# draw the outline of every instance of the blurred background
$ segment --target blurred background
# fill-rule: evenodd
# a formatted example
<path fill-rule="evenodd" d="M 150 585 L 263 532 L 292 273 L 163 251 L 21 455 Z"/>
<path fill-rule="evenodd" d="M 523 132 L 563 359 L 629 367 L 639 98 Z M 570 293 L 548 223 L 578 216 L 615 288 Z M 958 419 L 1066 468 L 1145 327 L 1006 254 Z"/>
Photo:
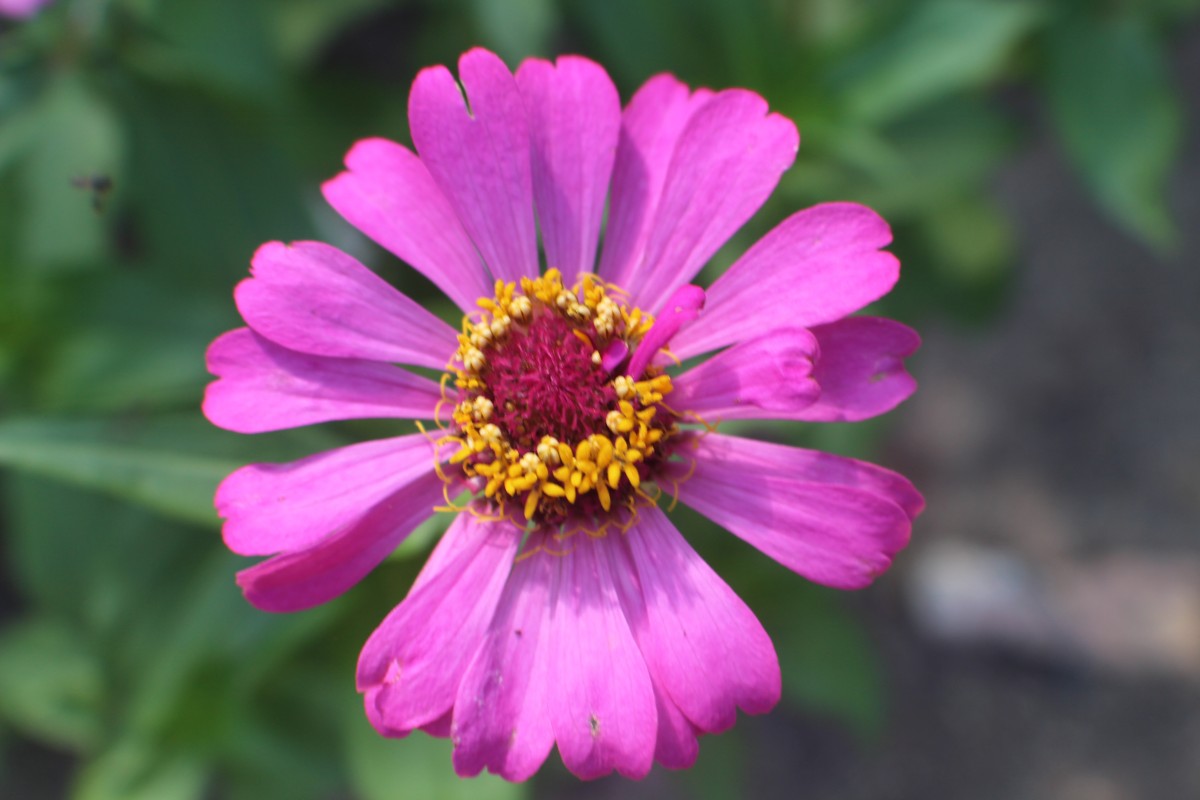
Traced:
<path fill-rule="evenodd" d="M 31 14 L 18 0 L 0 0 L 0 423 L 0 798 L 92 800 L 741 797 L 1126 800 L 1200 797 L 1200 207 L 1200 3 L 1195 0 L 162 0 L 58 0 Z M 352 679 L 358 649 L 375 624 L 403 597 L 438 528 L 429 526 L 345 598 L 292 617 L 259 613 L 241 599 L 232 575 L 248 562 L 224 551 L 210 496 L 223 475 L 248 461 L 285 460 L 349 441 L 396 432 L 395 424 L 354 423 L 246 438 L 212 428 L 199 414 L 206 344 L 238 322 L 230 293 L 262 241 L 319 238 L 349 251 L 451 319 L 449 304 L 334 215 L 318 192 L 356 138 L 379 135 L 407 142 L 406 99 L 415 72 L 480 44 L 516 65 L 524 56 L 582 52 L 606 65 L 626 99 L 651 74 L 669 70 L 691 85 L 752 87 L 801 128 L 801 154 L 770 201 L 706 270 L 706 281 L 787 214 L 818 201 L 867 202 L 893 223 L 903 279 L 877 311 L 915 325 L 927 342 L 911 363 L 922 389 L 887 418 L 853 426 L 740 425 L 729 429 L 872 459 L 911 476 L 929 500 L 910 547 L 874 588 L 847 595 L 811 586 L 686 511 L 675 516 L 691 541 L 758 613 L 777 644 L 785 681 L 779 709 L 703 742 L 694 770 L 580 784 L 552 757 L 530 785 L 454 778 L 444 741 L 379 739 L 364 719 Z"/>

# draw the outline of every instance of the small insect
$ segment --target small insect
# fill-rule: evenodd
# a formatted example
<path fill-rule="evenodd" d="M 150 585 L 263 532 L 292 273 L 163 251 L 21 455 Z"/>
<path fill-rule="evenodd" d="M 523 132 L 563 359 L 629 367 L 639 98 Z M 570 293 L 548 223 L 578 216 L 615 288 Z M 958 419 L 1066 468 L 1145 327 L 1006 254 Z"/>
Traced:
<path fill-rule="evenodd" d="M 71 185 L 75 188 L 91 192 L 92 206 L 96 213 L 102 213 L 108 197 L 115 185 L 110 174 L 97 173 L 90 176 L 79 176 L 71 179 Z"/>

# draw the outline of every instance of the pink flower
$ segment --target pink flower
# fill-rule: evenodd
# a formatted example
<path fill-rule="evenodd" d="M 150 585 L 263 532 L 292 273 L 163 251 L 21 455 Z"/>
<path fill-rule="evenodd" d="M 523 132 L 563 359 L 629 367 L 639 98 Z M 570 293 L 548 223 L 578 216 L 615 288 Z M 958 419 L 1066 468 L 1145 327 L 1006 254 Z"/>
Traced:
<path fill-rule="evenodd" d="M 581 777 L 646 775 L 655 761 L 674 769 L 694 763 L 698 735 L 728 729 L 738 712 L 764 713 L 780 699 L 780 673 L 771 641 L 751 611 L 690 547 L 657 504 L 661 494 L 689 505 L 804 577 L 840 589 L 867 586 L 906 543 L 923 499 L 903 476 L 860 461 L 718 433 L 716 423 L 733 419 L 858 420 L 886 412 L 914 391 L 902 361 L 919 345 L 915 332 L 891 320 L 847 315 L 889 292 L 899 273 L 886 222 L 864 206 L 834 202 L 796 213 L 770 232 L 705 291 L 687 282 L 759 207 L 796 157 L 797 129 L 748 90 L 692 91 L 668 74 L 650 79 L 623 110 L 605 70 L 581 57 L 526 61 L 514 75 L 490 52 L 473 49 L 458 62 L 463 91 L 445 66 L 421 71 L 410 94 L 409 114 L 416 151 L 379 138 L 357 142 L 346 158 L 347 170 L 324 185 L 325 198 L 348 220 L 441 288 L 467 315 L 457 332 L 334 247 L 314 242 L 263 245 L 235 298 L 248 327 L 224 334 L 211 346 L 205 413 L 218 426 L 249 433 L 352 418 L 433 419 L 429 431 L 348 446 L 286 464 L 254 464 L 229 475 L 216 494 L 227 546 L 239 554 L 270 557 L 237 576 L 249 601 L 266 610 L 294 612 L 347 591 L 440 505 L 459 511 L 405 599 L 372 634 L 360 657 L 357 679 L 370 721 L 386 736 L 420 730 L 454 739 L 454 768 L 464 776 L 487 770 L 517 781 L 533 775 L 556 743 L 566 767 Z M 446 370 L 443 385 L 396 365 Z M 671 362 L 715 352 L 698 366 L 676 371 Z M 550 270 L 539 271 L 538 231 Z M 607 197 L 603 251 L 595 262 Z"/>
<path fill-rule="evenodd" d="M 5 16 L 15 18 L 24 18 L 31 17 L 44 6 L 48 5 L 53 0 L 0 0 L 0 16 Z"/>

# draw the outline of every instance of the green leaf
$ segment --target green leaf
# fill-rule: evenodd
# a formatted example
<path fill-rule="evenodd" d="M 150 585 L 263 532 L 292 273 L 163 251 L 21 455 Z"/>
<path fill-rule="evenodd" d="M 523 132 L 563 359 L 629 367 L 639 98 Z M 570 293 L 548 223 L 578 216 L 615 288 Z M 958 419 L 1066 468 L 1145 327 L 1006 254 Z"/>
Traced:
<path fill-rule="evenodd" d="M 607 68 L 618 82 L 632 89 L 656 72 L 667 71 L 694 85 L 741 86 L 764 89 L 767 82 L 780 81 L 793 87 L 796 51 L 789 26 L 767 4 L 730 0 L 661 0 L 655 3 L 638 0 L 612 0 L 602 3 L 591 0 L 568 0 L 563 4 L 580 36 L 596 42 Z"/>
<path fill-rule="evenodd" d="M 877 123 L 890 121 L 928 102 L 957 91 L 979 85 L 996 78 L 1013 48 L 1041 17 L 1038 5 L 1010 0 L 933 0 L 909 5 L 910 12 L 896 24 L 886 27 L 881 38 L 867 47 L 853 52 L 849 59 L 834 69 L 832 76 L 833 88 L 844 97 L 848 113 L 861 120 Z"/>
<path fill-rule="evenodd" d="M 717 734 L 700 738 L 700 752 L 694 765 L 682 774 L 682 781 L 699 800 L 719 800 L 746 796 L 746 747 L 740 727 Z"/>
<path fill-rule="evenodd" d="M 1192 22 L 1194 16 L 1200 9 L 1200 0 L 1147 0 L 1139 5 L 1139 11 L 1148 16 L 1154 16 L 1170 22 Z"/>
<path fill-rule="evenodd" d="M 863 200 L 890 219 L 940 213 L 944 206 L 956 204 L 963 196 L 981 194 L 985 183 L 1012 150 L 1017 138 L 1013 125 L 982 98 L 967 97 L 943 101 L 924 108 L 921 112 L 889 127 L 886 137 L 898 167 L 889 173 L 876 172 L 870 175 L 874 184 L 861 194 Z"/>
<path fill-rule="evenodd" d="M 249 439 L 215 429 L 197 413 L 143 418 L 83 419 L 31 418 L 0 421 L 0 464 L 106 492 L 182 520 L 215 526 L 218 521 L 211 501 L 219 480 L 248 460 L 267 460 L 283 451 L 299 456 L 297 442 L 328 443 L 328 439 L 311 431 L 291 436 Z"/>
<path fill-rule="evenodd" d="M 146 20 L 158 35 L 154 37 L 145 36 L 135 39 L 125 55 L 146 74 L 157 80 L 196 84 L 225 94 L 272 101 L 280 92 L 282 77 L 269 37 L 262 3 L 239 0 L 170 0 L 158 4 Z"/>
<path fill-rule="evenodd" d="M 110 497 L 31 475 L 18 473 L 6 476 L 2 484 L 7 538 L 6 554 L 12 580 L 30 606 L 71 623 L 92 643 L 133 628 L 138 614 L 147 607 L 143 598 L 158 595 L 174 586 L 175 572 L 190 568 L 199 538 L 175 529 L 158 516 Z"/>
<path fill-rule="evenodd" d="M 330 731 L 328 706 L 313 698 L 330 692 L 330 687 L 340 688 L 352 698 L 353 704 L 361 709 L 361 702 L 353 690 L 353 670 L 351 666 L 335 674 L 305 674 L 304 693 L 293 691 L 286 714 L 271 727 L 263 725 L 263 704 L 256 699 L 245 718 L 241 719 L 224 746 L 219 766 L 221 790 L 218 796 L 231 800 L 297 800 L 301 798 L 324 798 L 345 797 L 346 776 L 336 739 L 337 731 Z M 297 673 L 306 673 L 302 665 L 288 664 L 286 672 L 273 676 L 274 682 L 294 681 Z"/>
<path fill-rule="evenodd" d="M 234 582 L 235 571 L 247 562 L 223 550 L 216 535 L 204 539 L 183 528 L 108 498 L 19 475 L 4 483 L 12 492 L 5 499 L 16 512 L 6 521 L 14 536 L 10 562 L 23 587 L 36 589 L 27 599 L 77 623 L 73 641 L 110 676 L 102 700 L 104 732 L 87 743 L 113 745 L 100 759 L 93 782 L 112 795 L 156 789 L 167 777 L 142 774 L 143 762 L 180 761 L 208 772 L 228 766 L 244 773 L 251 765 L 263 784 L 294 791 L 256 794 L 260 798 L 299 797 L 296 780 L 270 779 L 266 757 L 277 770 L 287 761 L 307 760 L 307 764 L 292 763 L 286 772 L 333 785 L 335 769 L 319 748 L 308 744 L 305 756 L 296 755 L 296 713 L 318 718 L 305 731 L 320 731 L 320 742 L 328 749 L 328 714 L 310 708 L 332 682 L 326 675 L 321 686 L 297 685 L 283 704 L 288 715 L 271 738 L 253 734 L 262 728 L 263 695 L 294 684 L 296 653 L 326 631 L 346 606 L 335 602 L 300 615 L 266 615 L 245 602 Z M 353 655 L 348 653 L 337 677 L 346 682 L 341 689 L 353 696 Z M 323 658 L 334 648 L 324 642 L 319 652 Z"/>
<path fill-rule="evenodd" d="M 26 202 L 24 207 L 19 259 L 39 269 L 60 269 L 91 265 L 107 256 L 107 218 L 94 205 L 96 196 L 86 184 L 97 177 L 120 182 L 123 140 L 120 121 L 108 104 L 78 75 L 64 74 L 51 85 L 35 110 L 38 116 L 34 141 L 27 151 L 22 172 Z"/>
<path fill-rule="evenodd" d="M 345 715 L 344 726 L 348 765 L 353 786 L 363 800 L 502 800 L 529 797 L 528 784 L 513 784 L 488 774 L 468 779 L 457 777 L 451 763 L 452 745 L 448 740 L 434 738 L 418 732 L 402 740 L 388 739 L 379 735 L 365 719 L 360 705 L 356 703 Z"/>
<path fill-rule="evenodd" d="M 179 303 L 179 292 L 165 277 L 143 272 L 114 272 L 85 276 L 52 286 L 58 317 L 71 323 L 54 328 L 54 339 L 43 332 L 32 343 L 40 348 L 26 360 L 25 385 L 31 388 L 32 406 L 49 413 L 78 412 L 95 413 L 194 407 L 211 377 L 206 371 L 203 353 L 226 318 L 231 328 L 236 320 L 233 304 L 225 297 L 218 299 L 195 293 L 184 303 Z"/>
<path fill-rule="evenodd" d="M 679 29 L 684 10 L 679 2 L 672 0 L 651 3 L 638 0 L 610 0 L 604 4 L 587 0 L 566 0 L 566 10 L 576 18 L 575 25 L 582 35 L 596 42 L 609 71 L 619 83 L 634 86 L 656 72 L 668 70 L 689 80 L 698 80 L 697 74 L 704 71 L 703 57 L 717 59 L 719 43 L 712 41 L 705 29 L 702 3 L 693 4 L 688 39 L 671 34 Z"/>
<path fill-rule="evenodd" d="M 220 752 L 236 727 L 247 699 L 260 684 L 275 679 L 271 671 L 299 646 L 313 638 L 333 621 L 337 605 L 328 605 L 297 615 L 269 615 L 247 604 L 233 579 L 237 569 L 246 562 L 224 551 L 215 541 L 211 550 L 184 575 L 176 577 L 180 588 L 162 601 L 162 608 L 141 613 L 139 636 L 125 640 L 133 658 L 126 667 L 137 672 L 137 681 L 126 708 L 126 727 L 141 736 L 160 737 L 168 734 L 174 740 L 210 757 Z"/>
<path fill-rule="evenodd" d="M 877 733 L 883 725 L 883 693 L 876 655 L 859 622 L 838 605 L 829 591 L 807 585 L 797 585 L 785 610 L 777 606 L 763 616 L 771 633 L 779 657 L 783 680 L 784 699 L 798 708 L 831 714 L 864 736 Z"/>
<path fill-rule="evenodd" d="M 826 46 L 857 38 L 878 14 L 880 4 L 874 0 L 805 0 L 805 2 L 795 4 L 792 11 L 796 32 L 806 45 L 815 47 Z"/>
<path fill-rule="evenodd" d="M 389 0 L 340 0 L 336 3 L 325 0 L 271 0 L 267 5 L 274 40 L 282 58 L 294 66 L 311 60 L 320 54 L 320 50 L 349 23 L 383 6 L 398 4 Z"/>
<path fill-rule="evenodd" d="M 23 107 L 10 110 L 0 107 L 0 112 L 6 115 L 4 124 L 0 126 L 0 172 L 2 172 L 34 146 L 41 120 L 35 109 Z"/>
<path fill-rule="evenodd" d="M 392 557 L 399 559 L 407 559 L 425 556 L 432 547 L 434 542 L 439 540 L 457 516 L 451 513 L 436 513 L 416 527 L 413 531 L 398 547 Z M 467 498 L 468 494 L 464 493 L 455 499 L 456 504 Z"/>
<path fill-rule="evenodd" d="M 1064 18 L 1048 37 L 1048 97 L 1051 115 L 1068 153 L 1101 205 L 1129 230 L 1159 246 L 1170 244 L 1174 231 L 1163 197 L 1164 181 L 1181 145 L 1182 116 L 1178 97 L 1170 82 L 1161 45 L 1141 19 L 1131 15 L 1077 15 Z"/>
<path fill-rule="evenodd" d="M 212 497 L 219 480 L 241 464 L 235 460 L 179 450 L 176 434 L 195 437 L 201 423 L 200 419 L 175 419 L 167 424 L 144 425 L 138 422 L 18 419 L 0 423 L 0 464 L 117 494 L 128 500 L 189 521 L 215 525 Z"/>
<path fill-rule="evenodd" d="M 160 743 L 127 738 L 82 768 L 71 795 L 71 800 L 197 800 L 204 795 L 206 776 L 204 765 L 188 755 L 168 752 Z"/>
<path fill-rule="evenodd" d="M 177 290 L 201 287 L 227 293 L 234 282 L 246 276 L 252 254 L 266 239 L 293 240 L 315 237 L 306 200 L 315 194 L 315 186 L 306 185 L 280 145 L 289 140 L 275 136 L 264 120 L 243 109 L 235 109 L 191 91 L 159 87 L 147 82 L 128 84 L 123 99 L 130 109 L 131 154 L 127 196 L 129 203 L 137 208 L 142 226 L 141 256 L 150 268 L 169 278 Z"/>
<path fill-rule="evenodd" d="M 512 64 L 528 56 L 545 54 L 549 38 L 556 22 L 557 11 L 552 0 L 469 0 L 470 7 L 489 45 L 500 55 Z"/>
<path fill-rule="evenodd" d="M 94 654 L 81 639 L 79 632 L 54 619 L 44 617 L 27 620 L 0 630 L 0 716 L 25 734 L 62 747 L 81 749 L 93 746 L 100 741 L 100 716 L 103 681 L 101 667 Z"/>
<path fill-rule="evenodd" d="M 924 232 L 932 249 L 938 256 L 933 265 L 946 280 L 966 286 L 985 286 L 997 283 L 1013 260 L 1015 248 L 1011 226 L 1004 214 L 987 200 L 973 196 L 967 196 L 948 203 L 922 219 Z"/>

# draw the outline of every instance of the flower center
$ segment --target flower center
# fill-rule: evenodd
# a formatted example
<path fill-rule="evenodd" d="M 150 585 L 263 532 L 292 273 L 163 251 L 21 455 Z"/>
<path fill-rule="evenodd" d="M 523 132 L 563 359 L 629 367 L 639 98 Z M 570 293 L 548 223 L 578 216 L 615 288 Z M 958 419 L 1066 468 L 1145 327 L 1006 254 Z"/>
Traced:
<path fill-rule="evenodd" d="M 606 415 L 617 407 L 617 396 L 602 367 L 590 358 L 596 349 L 590 339 L 573 335 L 577 328 L 557 313 L 543 312 L 535 314 L 528 324 L 511 331 L 505 346 L 492 346 L 480 375 L 487 387 L 485 394 L 494 406 L 491 420 L 507 433 L 513 445 L 527 451 L 533 449 L 546 436 L 564 441 L 580 441 L 603 427 Z"/>
<path fill-rule="evenodd" d="M 481 311 L 464 319 L 459 348 L 447 369 L 457 391 L 452 428 L 443 440 L 459 444 L 450 461 L 505 516 L 511 504 L 535 525 L 556 526 L 575 524 L 598 532 L 634 512 L 640 500 L 651 500 L 639 487 L 664 459 L 661 443 L 676 432 L 676 415 L 661 402 L 672 391 L 671 379 L 655 366 L 639 367 L 640 375 L 626 374 L 633 350 L 653 325 L 652 317 L 613 298 L 619 291 L 587 275 L 568 289 L 557 269 L 517 284 L 497 281 L 495 296 L 478 301 Z"/>

